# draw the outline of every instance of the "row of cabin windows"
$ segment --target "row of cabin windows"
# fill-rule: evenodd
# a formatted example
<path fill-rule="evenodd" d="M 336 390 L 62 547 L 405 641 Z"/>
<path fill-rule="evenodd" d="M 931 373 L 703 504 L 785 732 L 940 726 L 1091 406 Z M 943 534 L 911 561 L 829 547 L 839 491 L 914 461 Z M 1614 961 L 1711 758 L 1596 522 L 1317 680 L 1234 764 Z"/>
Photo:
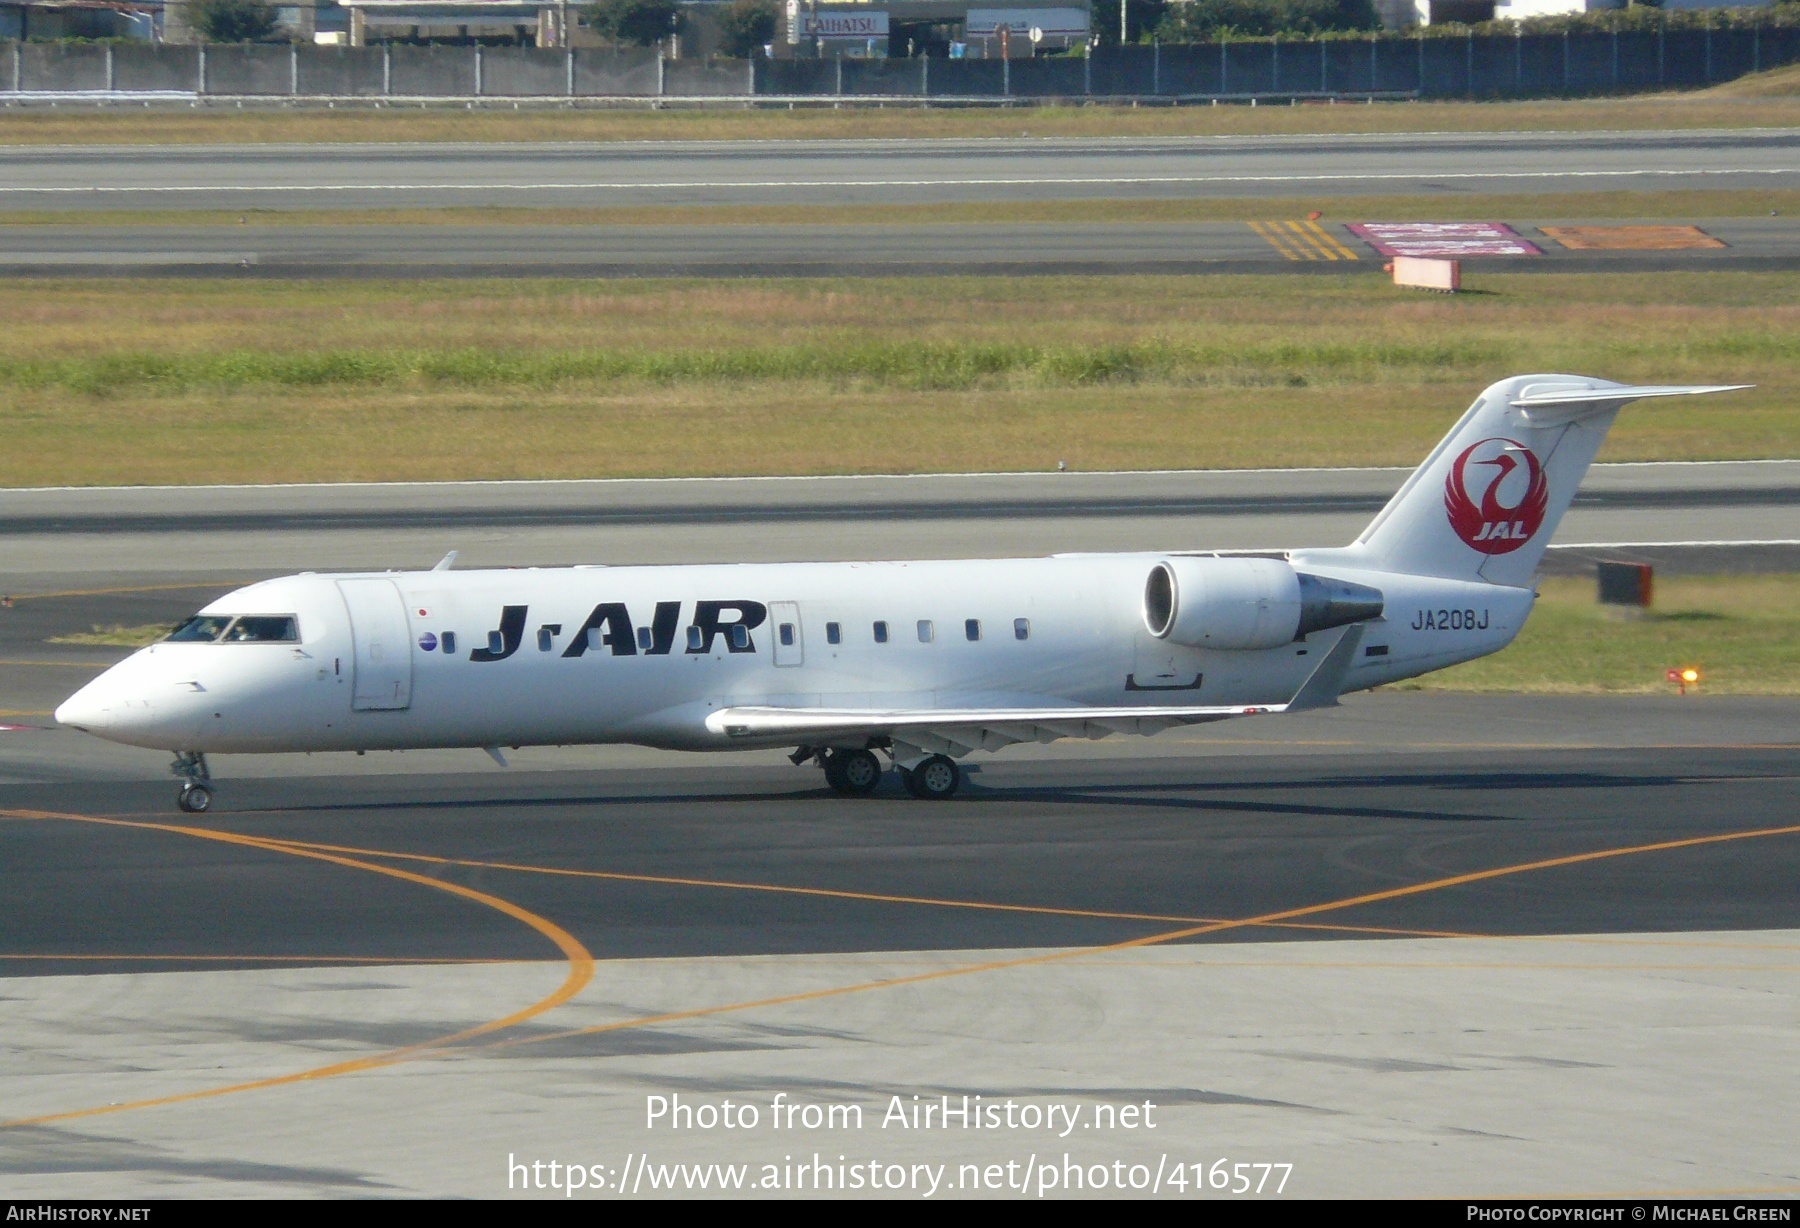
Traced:
<path fill-rule="evenodd" d="M 750 646 L 750 631 L 740 623 L 722 629 L 732 647 L 740 651 Z M 777 630 L 778 642 L 785 647 L 793 647 L 797 639 L 796 626 L 791 623 L 781 623 Z M 922 619 L 916 622 L 917 637 L 920 643 L 932 643 L 935 637 L 934 620 Z M 975 642 L 982 640 L 982 625 L 980 619 L 965 619 L 964 624 L 965 640 Z M 872 623 L 873 641 L 879 644 L 889 643 L 889 624 L 884 619 Z M 702 651 L 703 630 L 690 625 L 687 629 L 687 645 L 690 651 Z M 1013 622 L 1014 640 L 1023 641 L 1030 639 L 1030 620 L 1017 617 Z M 840 622 L 826 622 L 826 639 L 830 645 L 842 644 L 842 630 Z M 550 652 L 553 647 L 553 631 L 547 627 L 539 629 L 538 646 L 540 651 Z M 653 645 L 652 629 L 640 626 L 636 632 L 640 649 L 647 652 Z M 589 648 L 600 649 L 605 629 L 596 627 L 588 630 Z M 498 630 L 489 632 L 489 650 L 497 654 L 503 651 L 503 636 Z M 443 650 L 448 654 L 454 654 L 454 632 L 445 632 L 442 637 Z"/>
<path fill-rule="evenodd" d="M 922 619 L 916 622 L 917 639 L 922 643 L 932 643 L 935 638 L 934 620 Z M 890 638 L 889 623 L 884 620 L 875 620 L 872 625 L 872 639 L 877 644 L 889 643 Z M 980 619 L 965 619 L 964 624 L 965 640 L 973 642 L 982 640 L 982 625 Z M 1028 618 L 1018 618 L 1013 621 L 1014 638 L 1022 642 L 1030 638 L 1030 623 Z M 839 645 L 842 641 L 842 628 L 839 622 L 826 622 L 826 639 L 830 645 Z M 780 641 L 783 646 L 792 646 L 795 641 L 795 630 L 792 624 L 782 624 L 779 631 Z"/>

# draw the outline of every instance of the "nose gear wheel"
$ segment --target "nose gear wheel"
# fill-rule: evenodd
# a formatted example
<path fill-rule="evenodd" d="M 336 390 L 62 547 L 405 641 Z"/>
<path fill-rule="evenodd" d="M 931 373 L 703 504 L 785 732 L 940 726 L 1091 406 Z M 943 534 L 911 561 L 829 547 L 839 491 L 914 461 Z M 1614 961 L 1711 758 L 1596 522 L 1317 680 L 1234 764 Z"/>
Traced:
<path fill-rule="evenodd" d="M 187 813 L 203 813 L 209 810 L 213 801 L 213 793 L 210 783 L 210 774 L 203 752 L 178 752 L 170 767 L 171 772 L 182 780 L 177 799 L 178 808 Z"/>

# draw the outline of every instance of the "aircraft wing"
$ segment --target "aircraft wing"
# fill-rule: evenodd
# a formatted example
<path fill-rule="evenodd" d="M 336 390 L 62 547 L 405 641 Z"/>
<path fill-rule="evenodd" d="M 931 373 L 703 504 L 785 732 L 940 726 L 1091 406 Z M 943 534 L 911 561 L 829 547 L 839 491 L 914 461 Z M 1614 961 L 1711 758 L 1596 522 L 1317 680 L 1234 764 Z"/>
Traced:
<path fill-rule="evenodd" d="M 975 749 L 996 750 L 1011 744 L 1032 741 L 1048 742 L 1069 737 L 1095 739 L 1119 733 L 1151 734 L 1175 726 L 1285 711 L 1288 705 L 1238 706 L 1140 707 L 1096 707 L 884 709 L 796 708 L 748 706 L 722 709 L 707 716 L 707 727 L 730 738 L 798 744 L 828 744 L 834 739 L 879 736 L 891 738 L 897 751 L 904 747 L 959 756 Z"/>
<path fill-rule="evenodd" d="M 711 713 L 706 720 L 709 730 L 733 739 L 803 745 L 829 744 L 833 739 L 889 737 L 897 756 L 906 757 L 912 752 L 963 755 L 977 749 L 992 751 L 1023 741 L 1050 742 L 1063 738 L 1099 739 L 1115 733 L 1153 734 L 1178 725 L 1191 725 L 1242 717 L 1313 709 L 1334 705 L 1364 632 L 1360 624 L 1348 628 L 1288 703 L 1250 706 L 1078 706 L 906 709 L 791 708 L 764 706 L 730 707 Z"/>

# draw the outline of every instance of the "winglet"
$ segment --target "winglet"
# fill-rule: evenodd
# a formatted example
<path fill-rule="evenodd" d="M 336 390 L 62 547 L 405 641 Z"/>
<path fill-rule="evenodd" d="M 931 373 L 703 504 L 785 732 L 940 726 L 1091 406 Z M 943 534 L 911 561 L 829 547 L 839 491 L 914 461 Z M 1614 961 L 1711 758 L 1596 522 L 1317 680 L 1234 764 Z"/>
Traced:
<path fill-rule="evenodd" d="M 1341 692 L 1341 686 L 1354 662 L 1366 624 L 1352 624 L 1330 651 L 1324 657 L 1285 707 L 1287 713 L 1336 706 Z"/>
<path fill-rule="evenodd" d="M 436 572 L 447 571 L 451 569 L 459 554 L 458 550 L 452 549 L 430 570 Z"/>

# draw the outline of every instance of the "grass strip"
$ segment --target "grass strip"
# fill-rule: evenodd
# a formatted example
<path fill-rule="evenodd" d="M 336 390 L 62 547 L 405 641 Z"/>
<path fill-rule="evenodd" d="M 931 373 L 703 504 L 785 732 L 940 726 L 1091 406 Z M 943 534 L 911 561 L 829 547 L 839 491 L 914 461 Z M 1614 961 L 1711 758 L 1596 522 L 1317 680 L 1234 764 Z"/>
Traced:
<path fill-rule="evenodd" d="M 159 641 L 169 634 L 172 625 L 165 623 L 129 626 L 117 624 L 107 625 L 94 624 L 90 632 L 73 632 L 47 638 L 49 644 L 124 647 L 143 647 Z"/>
<path fill-rule="evenodd" d="M 1748 695 L 1800 695 L 1800 574 L 1660 577 L 1653 607 L 1637 617 L 1597 604 L 1594 580 L 1565 577 L 1543 578 L 1538 602 L 1515 643 L 1498 654 L 1401 685 L 1402 689 L 1449 691 L 1551 693 L 1672 693 L 1676 688 L 1665 679 L 1666 669 L 1693 666 L 1702 672 L 1695 694 Z"/>
<path fill-rule="evenodd" d="M 1607 459 L 1734 459 L 1800 455 L 1800 273 L 1508 275 L 1480 273 L 1454 298 L 1401 292 L 1380 278 L 1120 277 L 398 282 L 20 281 L 0 304 L 0 485 L 354 480 L 935 471 L 1258 466 L 1415 463 L 1482 386 L 1509 373 L 1564 370 L 1641 382 L 1754 383 L 1757 389 L 1703 403 L 1649 403 L 1629 409 L 1607 443 Z"/>
<path fill-rule="evenodd" d="M 0 111 L 0 145 L 462 142 L 571 142 L 868 139 L 988 137 L 1126 137 L 1414 132 L 1503 132 L 1788 127 L 1800 122 L 1800 98 L 1722 95 L 1701 92 L 1604 99 L 1465 102 L 1456 101 L 1250 107 L 1245 105 L 1141 107 L 1018 102 L 1007 106 L 899 107 L 841 105 L 830 99 L 792 109 L 755 109 L 736 104 L 662 108 L 578 107 L 524 103 L 515 111 L 502 102 L 473 111 L 460 102 L 434 106 L 294 107 L 273 99 L 263 107 L 187 107 L 8 108 Z"/>
<path fill-rule="evenodd" d="M 511 386 L 536 390 L 578 380 L 673 385 L 760 381 L 851 380 L 870 386 L 925 390 L 968 390 L 1004 381 L 1045 388 L 1154 381 L 1192 385 L 1267 385 L 1387 370 L 1424 371 L 1491 364 L 1504 357 L 1500 346 L 1482 341 L 1447 339 L 1441 341 L 1310 343 L 1298 340 L 1235 348 L 1150 342 L 1107 345 L 905 343 L 628 351 L 499 352 L 472 349 L 278 353 L 237 350 L 211 354 L 161 354 L 143 351 L 65 359 L 0 358 L 0 387 L 35 390 L 53 389 L 97 398 L 152 388 L 161 392 L 338 386 L 376 389 L 420 385 L 453 388 Z M 1735 357 L 1750 353 L 1792 361 L 1800 357 L 1800 336 L 1768 334 L 1720 341 Z"/>

